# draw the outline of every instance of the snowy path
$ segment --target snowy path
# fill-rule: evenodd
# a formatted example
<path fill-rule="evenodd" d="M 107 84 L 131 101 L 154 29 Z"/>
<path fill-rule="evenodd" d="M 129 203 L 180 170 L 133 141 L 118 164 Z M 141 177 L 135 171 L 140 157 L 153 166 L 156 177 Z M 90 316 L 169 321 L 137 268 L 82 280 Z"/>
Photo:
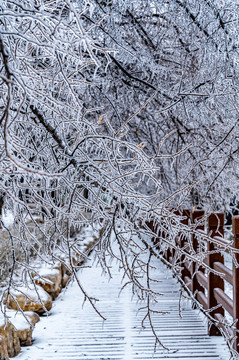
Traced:
<path fill-rule="evenodd" d="M 95 313 L 87 302 L 82 309 L 82 295 L 76 284 L 70 285 L 66 292 L 61 294 L 55 302 L 49 317 L 41 318 L 34 331 L 34 344 L 30 347 L 22 348 L 22 352 L 15 358 L 19 360 L 99 360 L 166 359 L 172 359 L 188 360 L 192 359 L 203 360 L 228 360 L 230 357 L 222 337 L 207 337 L 207 325 L 201 314 L 196 310 L 192 310 L 190 303 L 186 301 L 182 304 L 183 314 L 182 320 L 178 315 L 178 285 L 164 265 L 155 259 L 159 268 L 158 273 L 158 279 L 162 281 L 158 286 L 163 295 L 157 305 L 160 310 L 171 311 L 166 315 L 158 315 L 155 319 L 155 326 L 162 342 L 171 350 L 169 352 L 160 347 L 155 355 L 153 351 L 154 339 L 149 329 L 141 330 L 142 311 L 137 314 L 137 308 L 144 306 L 143 302 L 139 303 L 135 300 L 131 301 L 131 293 L 125 289 L 118 298 L 121 278 L 116 263 L 112 265 L 113 278 L 109 282 L 107 276 L 102 276 L 100 268 L 85 269 L 79 276 L 89 294 L 96 296 L 100 301 L 98 307 L 108 320 L 104 323 Z"/>

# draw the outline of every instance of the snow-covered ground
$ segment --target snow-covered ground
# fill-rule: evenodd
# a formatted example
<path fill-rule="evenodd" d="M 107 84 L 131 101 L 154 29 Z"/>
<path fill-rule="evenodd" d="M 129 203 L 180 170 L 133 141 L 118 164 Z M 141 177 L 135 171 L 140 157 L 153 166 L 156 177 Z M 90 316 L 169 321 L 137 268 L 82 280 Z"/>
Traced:
<path fill-rule="evenodd" d="M 126 288 L 119 294 L 122 284 L 122 271 L 119 271 L 116 261 L 112 262 L 111 271 L 113 276 L 110 282 L 107 275 L 95 264 L 78 272 L 78 276 L 81 283 L 85 288 L 88 294 L 99 299 L 96 303 L 98 309 L 107 320 L 103 321 L 95 312 L 87 301 L 82 307 L 83 296 L 76 282 L 71 283 L 66 291 L 61 294 L 54 303 L 54 306 L 48 317 L 43 317 L 34 330 L 34 344 L 30 347 L 24 348 L 15 360 L 84 360 L 102 360 L 163 359 L 185 359 L 210 360 L 215 358 L 219 360 L 226 360 L 230 358 L 225 342 L 221 337 L 207 337 L 207 324 L 201 313 L 196 310 L 192 310 L 190 302 L 185 299 L 182 305 L 182 319 L 179 315 L 179 287 L 172 275 L 158 260 L 154 258 L 154 264 L 157 265 L 156 276 L 161 282 L 157 283 L 157 289 L 165 295 L 160 297 L 155 309 L 170 312 L 169 314 L 154 314 L 153 321 L 157 332 L 162 342 L 169 350 L 160 347 L 154 355 L 154 338 L 147 322 L 145 331 L 141 327 L 141 320 L 145 314 L 145 310 L 138 311 L 147 304 L 143 301 L 138 302 L 136 298 L 132 298 L 130 288 Z"/>

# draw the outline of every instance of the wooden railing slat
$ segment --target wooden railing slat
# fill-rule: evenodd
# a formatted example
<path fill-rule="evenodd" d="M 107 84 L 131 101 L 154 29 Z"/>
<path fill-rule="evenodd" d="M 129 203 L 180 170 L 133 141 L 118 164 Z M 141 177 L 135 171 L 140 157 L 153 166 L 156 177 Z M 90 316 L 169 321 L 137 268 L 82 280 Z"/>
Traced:
<path fill-rule="evenodd" d="M 221 243 L 222 243 L 223 247 L 226 246 L 234 245 L 232 243 L 232 242 L 220 236 L 215 236 L 214 239 Z"/>
<path fill-rule="evenodd" d="M 224 274 L 224 279 L 232 285 L 233 285 L 233 271 L 231 270 L 223 264 L 219 262 L 214 262 L 213 265 L 213 269 L 216 271 Z"/>
<path fill-rule="evenodd" d="M 204 272 L 198 271 L 196 274 L 197 279 L 200 284 L 206 289 L 208 290 L 208 280 L 207 276 L 203 273 Z"/>
<path fill-rule="evenodd" d="M 199 291 L 197 294 L 197 300 L 203 305 L 204 309 L 208 309 L 208 300 L 206 296 L 203 292 Z"/>
<path fill-rule="evenodd" d="M 233 301 L 223 290 L 219 288 L 216 288 L 213 290 L 214 296 L 216 299 L 218 304 L 221 304 L 224 309 L 232 316 L 233 316 Z M 218 309 L 217 310 L 218 312 Z"/>
<path fill-rule="evenodd" d="M 189 289 L 191 292 L 192 290 L 192 281 L 190 277 L 186 276 L 185 275 L 184 281 L 186 285 Z"/>

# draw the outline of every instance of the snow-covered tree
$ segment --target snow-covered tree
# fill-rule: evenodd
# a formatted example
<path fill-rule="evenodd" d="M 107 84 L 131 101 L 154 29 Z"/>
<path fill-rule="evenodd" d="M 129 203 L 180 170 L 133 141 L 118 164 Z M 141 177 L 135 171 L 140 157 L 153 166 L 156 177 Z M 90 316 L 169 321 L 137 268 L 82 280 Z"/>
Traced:
<path fill-rule="evenodd" d="M 11 278 L 7 292 L 19 284 L 19 278 L 15 285 L 14 275 L 15 269 L 23 268 L 22 283 L 32 278 L 32 254 L 47 261 L 67 261 L 76 277 L 73 259 L 75 253 L 79 253 L 81 243 L 70 234 L 87 223 L 105 229 L 101 239 L 102 254 L 109 246 L 108 240 L 112 229 L 117 232 L 118 226 L 123 226 L 120 246 L 127 249 L 130 237 L 151 212 L 159 211 L 159 216 L 170 200 L 161 202 L 159 198 L 162 188 L 159 178 L 159 169 L 154 160 L 160 157 L 160 143 L 158 153 L 153 156 L 144 152 L 141 144 L 124 139 L 129 122 L 158 94 L 156 90 L 136 109 L 117 126 L 105 110 L 105 103 L 100 101 L 96 104 L 94 92 L 101 88 L 104 81 L 103 73 L 111 61 L 110 56 L 118 50 L 108 46 L 97 29 L 104 20 L 92 3 L 67 1 L 44 1 L 37 3 L 33 1 L 2 1 L 0 14 L 1 28 L 0 50 L 1 56 L 1 140 L 1 175 L 0 182 L 1 192 L 4 197 L 4 210 L 12 209 L 15 219 L 13 230 L 10 230 L 2 223 L 9 236 L 9 251 L 2 251 L 2 268 L 10 272 Z M 92 24 L 88 19 L 98 15 L 97 24 Z M 183 197 L 188 190 L 187 187 L 179 194 Z M 178 154 L 169 154 L 165 157 L 176 157 Z M 31 224 L 35 225 L 30 232 Z M 145 193 L 146 185 L 149 190 Z"/>
<path fill-rule="evenodd" d="M 237 70 L 237 5 L 232 2 L 188 1 L 144 1 L 2 0 L 0 7 L 0 130 L 0 196 L 4 198 L 4 211 L 12 209 L 15 219 L 13 227 L 9 229 L 2 223 L 9 239 L 8 249 L 2 250 L 2 270 L 11 275 L 5 295 L 20 284 L 33 281 L 32 257 L 42 259 L 50 263 L 57 261 L 66 262 L 77 279 L 77 266 L 73 261 L 74 255 L 81 253 L 80 240 L 70 235 L 87 223 L 94 227 L 101 227 L 99 261 L 107 268 L 106 252 L 113 256 L 109 237 L 114 233 L 120 249 L 121 260 L 133 290 L 137 288 L 147 296 L 154 296 L 140 281 L 141 273 L 146 271 L 148 264 L 140 259 L 144 241 L 152 236 L 152 230 L 147 225 L 147 220 L 158 219 L 162 251 L 170 245 L 177 251 L 176 237 L 184 234 L 189 240 L 194 229 L 189 229 L 181 224 L 181 218 L 175 215 L 174 210 L 182 206 L 191 193 L 193 205 L 207 203 L 207 197 L 215 192 L 215 207 L 228 203 L 236 188 L 237 170 Z M 202 261 L 206 254 L 199 255 L 192 249 L 191 259 Z M 136 242 L 134 236 L 140 233 L 143 243 Z M 14 277 L 15 269 L 23 275 L 20 279 Z"/>
<path fill-rule="evenodd" d="M 146 154 L 155 155 L 158 149 L 158 144 L 164 136 L 175 129 L 175 133 L 163 144 L 162 153 L 176 152 L 187 145 L 191 144 L 190 149 L 182 156 L 173 161 L 158 161 L 157 165 L 161 167 L 160 178 L 164 185 L 164 195 L 176 190 L 179 185 L 205 178 L 199 187 L 193 189 L 188 200 L 190 205 L 195 206 L 199 205 L 219 209 L 226 208 L 237 191 L 238 171 L 238 140 L 237 136 L 238 100 L 238 3 L 231 1 L 213 1 L 203 0 L 197 1 L 175 0 L 171 1 L 159 0 L 155 1 L 117 1 L 107 4 L 96 0 L 99 10 L 88 21 L 96 24 L 100 16 L 106 16 L 97 29 L 107 46 L 113 47 L 119 51 L 109 54 L 111 61 L 106 71 L 101 74 L 105 77 L 100 89 L 94 88 L 95 102 L 100 103 L 105 96 L 105 107 L 118 127 L 125 116 L 129 116 L 132 108 L 136 109 L 157 89 L 157 94 L 149 106 L 142 110 L 128 125 L 130 130 L 126 138 L 145 143 Z"/>

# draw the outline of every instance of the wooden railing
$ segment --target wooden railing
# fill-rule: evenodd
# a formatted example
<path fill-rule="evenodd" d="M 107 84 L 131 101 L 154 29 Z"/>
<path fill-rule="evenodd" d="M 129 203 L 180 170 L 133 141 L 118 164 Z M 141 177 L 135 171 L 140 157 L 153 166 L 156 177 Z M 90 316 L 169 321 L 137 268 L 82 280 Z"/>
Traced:
<path fill-rule="evenodd" d="M 239 216 L 233 217 L 232 224 L 233 241 L 229 241 L 224 238 L 224 213 L 219 213 L 211 214 L 207 219 L 205 227 L 204 222 L 200 222 L 200 219 L 204 219 L 204 211 L 194 211 L 184 210 L 179 214 L 184 216 L 183 224 L 196 228 L 200 233 L 208 235 L 208 239 L 213 239 L 204 242 L 206 256 L 203 263 L 198 263 L 187 258 L 187 246 L 189 254 L 193 252 L 198 253 L 202 244 L 195 235 L 191 235 L 190 241 L 182 236 L 179 236 L 176 240 L 176 245 L 183 250 L 182 255 L 175 257 L 175 248 L 169 246 L 163 255 L 167 262 L 174 265 L 178 263 L 180 269 L 179 275 L 186 286 L 191 292 L 195 298 L 212 317 L 218 321 L 219 327 L 212 324 L 208 325 L 208 331 L 209 335 L 220 335 L 220 327 L 226 330 L 228 336 L 230 337 L 233 348 L 239 353 L 239 267 L 237 266 L 239 263 L 239 237 Z M 224 257 L 220 248 L 220 243 L 224 252 L 230 249 L 232 264 L 232 269 L 228 268 L 224 263 Z M 226 326 L 225 311 L 229 313 L 233 319 L 234 325 L 233 330 Z M 225 291 L 225 282 L 229 283 L 233 289 L 232 298 Z M 157 243 L 156 237 L 153 242 Z M 161 233 L 161 237 L 165 235 Z M 233 252 L 232 248 L 236 249 Z"/>

